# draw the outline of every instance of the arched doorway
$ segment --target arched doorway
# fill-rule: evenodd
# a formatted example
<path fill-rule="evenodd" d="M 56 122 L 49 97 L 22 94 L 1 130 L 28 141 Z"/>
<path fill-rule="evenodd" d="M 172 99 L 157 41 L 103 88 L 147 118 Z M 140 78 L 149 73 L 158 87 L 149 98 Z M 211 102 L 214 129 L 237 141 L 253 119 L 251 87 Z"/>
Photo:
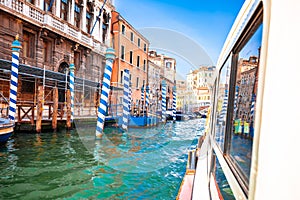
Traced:
<path fill-rule="evenodd" d="M 58 88 L 58 101 L 61 103 L 65 102 L 65 86 L 62 85 L 62 86 Z M 68 63 L 64 62 L 62 62 L 59 67 L 58 70 L 58 72 L 65 74 L 67 73 L 65 72 L 68 72 L 69 67 Z M 68 85 L 66 82 L 67 87 L 68 89 Z"/>

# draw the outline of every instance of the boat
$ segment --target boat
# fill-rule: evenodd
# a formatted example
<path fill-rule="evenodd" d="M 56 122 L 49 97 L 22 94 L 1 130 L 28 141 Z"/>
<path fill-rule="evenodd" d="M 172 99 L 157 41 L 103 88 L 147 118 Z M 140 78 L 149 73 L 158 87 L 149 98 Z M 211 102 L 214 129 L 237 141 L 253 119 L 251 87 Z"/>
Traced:
<path fill-rule="evenodd" d="M 6 143 L 13 133 L 14 129 L 14 123 L 8 119 L 4 118 L 0 118 L 0 144 L 4 144 Z"/>
<path fill-rule="evenodd" d="M 241 200 L 280 199 L 300 199 L 300 195 L 298 190 L 300 177 L 299 146 L 300 137 L 298 124 L 300 108 L 299 103 L 300 91 L 299 67 L 294 63 L 298 63 L 300 39 L 300 26 L 299 22 L 300 12 L 300 1 L 290 0 L 283 1 L 261 0 L 246 0 L 243 5 L 228 35 L 221 52 L 210 85 L 212 97 L 211 102 L 211 109 L 208 110 L 205 128 L 203 135 L 195 150 L 196 154 L 193 160 L 195 173 L 191 173 L 191 169 L 187 167 L 186 172 L 176 199 L 237 199 Z M 283 101 L 289 99 L 284 108 L 285 117 L 278 117 L 279 108 Z"/>

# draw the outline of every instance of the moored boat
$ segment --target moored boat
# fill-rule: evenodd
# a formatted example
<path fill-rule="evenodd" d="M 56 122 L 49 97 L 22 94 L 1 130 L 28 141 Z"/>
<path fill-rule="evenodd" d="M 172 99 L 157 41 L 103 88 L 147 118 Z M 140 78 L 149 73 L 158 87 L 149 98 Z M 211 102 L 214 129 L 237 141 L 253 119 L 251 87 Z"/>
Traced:
<path fill-rule="evenodd" d="M 10 119 L 0 118 L 0 144 L 5 144 L 13 133 L 14 129 L 14 123 L 9 120 Z"/>

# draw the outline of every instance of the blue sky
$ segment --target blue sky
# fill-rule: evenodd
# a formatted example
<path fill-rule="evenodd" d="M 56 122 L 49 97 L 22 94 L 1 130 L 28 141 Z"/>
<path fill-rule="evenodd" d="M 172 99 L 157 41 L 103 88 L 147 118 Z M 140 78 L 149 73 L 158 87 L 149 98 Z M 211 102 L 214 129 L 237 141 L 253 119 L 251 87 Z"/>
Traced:
<path fill-rule="evenodd" d="M 193 0 L 189 1 L 177 0 L 115 0 L 116 9 L 130 24 L 134 26 L 137 30 L 150 27 L 169 29 L 180 33 L 191 39 L 203 48 L 203 49 L 212 60 L 214 66 L 217 62 L 218 56 L 220 52 L 236 16 L 243 4 L 244 0 Z M 183 60 L 177 60 L 177 70 L 183 74 L 187 73 L 191 67 Z M 201 58 L 199 58 L 199 62 L 194 65 L 201 65 Z"/>

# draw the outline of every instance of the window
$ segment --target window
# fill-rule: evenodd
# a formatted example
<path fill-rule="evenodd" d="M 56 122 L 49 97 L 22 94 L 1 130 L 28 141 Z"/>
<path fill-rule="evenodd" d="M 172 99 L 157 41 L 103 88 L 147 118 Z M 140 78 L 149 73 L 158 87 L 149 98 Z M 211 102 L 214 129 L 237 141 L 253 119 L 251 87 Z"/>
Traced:
<path fill-rule="evenodd" d="M 44 41 L 43 56 L 43 58 L 44 62 L 49 63 L 51 62 L 52 54 L 52 43 L 49 41 Z"/>
<path fill-rule="evenodd" d="M 143 86 L 145 86 L 145 80 L 143 80 Z"/>
<path fill-rule="evenodd" d="M 133 43 L 134 41 L 134 35 L 132 31 L 131 33 L 130 39 Z"/>
<path fill-rule="evenodd" d="M 91 29 L 91 20 L 92 22 L 91 18 L 92 20 L 91 13 L 87 11 L 86 14 L 86 27 L 87 33 L 90 33 Z"/>
<path fill-rule="evenodd" d="M 108 14 L 104 8 L 103 12 L 103 16 L 102 31 L 102 42 L 105 43 L 106 43 L 107 35 L 108 26 L 110 18 L 109 12 Z"/>
<path fill-rule="evenodd" d="M 21 92 L 24 93 L 31 93 L 36 90 L 34 88 L 35 86 L 34 80 L 33 82 L 31 81 L 24 81 L 26 80 L 30 80 L 30 78 L 26 79 L 25 77 L 25 80 L 21 80 L 22 84 L 21 85 Z"/>
<path fill-rule="evenodd" d="M 252 142 L 254 130 L 254 126 L 253 125 L 255 120 L 254 116 L 255 108 L 255 102 L 257 91 L 257 81 L 259 76 L 258 72 L 259 54 L 262 38 L 262 23 L 256 29 L 252 30 L 254 33 L 251 38 L 249 38 L 247 42 L 238 52 L 239 58 L 238 58 L 236 79 L 235 84 L 234 109 L 233 112 L 233 123 L 231 124 L 232 128 L 231 143 L 229 151 L 231 157 L 244 178 L 245 182 L 248 182 L 250 174 L 252 146 Z M 254 76 L 255 78 L 251 81 L 246 81 L 248 76 Z M 256 57 L 254 63 L 249 57 L 249 55 Z"/>
<path fill-rule="evenodd" d="M 121 46 L 121 59 L 124 60 L 125 58 L 125 48 L 122 44 Z"/>
<path fill-rule="evenodd" d="M 140 47 L 140 42 L 141 42 L 139 37 L 138 40 L 138 47 Z"/>
<path fill-rule="evenodd" d="M 61 3 L 61 16 L 60 16 L 63 20 L 67 21 L 68 19 L 68 0 L 62 0 Z"/>
<path fill-rule="evenodd" d="M 34 58 L 35 41 L 34 36 L 32 33 L 25 31 L 23 33 L 23 56 L 29 58 Z"/>
<path fill-rule="evenodd" d="M 141 66 L 140 65 L 140 56 L 137 56 L 137 67 Z"/>
<path fill-rule="evenodd" d="M 81 10 L 78 4 L 75 4 L 74 10 L 75 10 L 74 16 L 75 26 L 78 28 L 80 28 L 80 24 L 81 14 Z"/>
<path fill-rule="evenodd" d="M 260 9 L 257 16 L 246 27 L 241 38 L 234 47 L 231 54 L 226 61 L 220 70 L 219 81 L 216 86 L 217 90 L 216 96 L 211 97 L 216 101 L 216 113 L 214 121 L 216 125 L 214 129 L 215 133 L 215 139 L 227 162 L 242 188 L 247 193 L 249 186 L 249 182 L 254 131 L 256 105 L 257 87 L 259 79 L 259 70 L 260 51 L 262 40 L 262 31 L 263 27 L 262 18 L 262 9 Z"/>
<path fill-rule="evenodd" d="M 122 25 L 122 27 L 121 31 L 124 36 L 125 34 L 125 25 Z"/>
<path fill-rule="evenodd" d="M 129 61 L 131 65 L 133 62 L 133 53 L 134 52 L 130 51 L 130 61 Z"/>
<path fill-rule="evenodd" d="M 146 60 L 144 58 L 143 65 L 143 70 L 146 71 Z"/>
<path fill-rule="evenodd" d="M 139 77 L 137 77 L 136 80 L 136 88 L 139 88 Z"/>
<path fill-rule="evenodd" d="M 147 46 L 148 45 L 144 44 L 144 52 L 148 51 L 147 50 Z"/>
<path fill-rule="evenodd" d="M 225 132 L 226 130 L 226 120 L 228 105 L 229 84 L 231 67 L 231 57 L 229 57 L 226 62 L 223 66 L 220 71 L 219 79 L 218 92 L 217 97 L 216 126 L 215 135 L 215 139 L 217 143 L 221 148 L 222 151 L 224 151 Z"/>
<path fill-rule="evenodd" d="M 50 8 L 51 2 L 50 0 L 45 0 L 44 3 L 44 11 L 50 11 L 50 13 L 52 9 L 52 5 Z"/>
<path fill-rule="evenodd" d="M 26 0 L 26 2 L 28 2 L 34 5 L 35 1 L 33 0 Z"/>
<path fill-rule="evenodd" d="M 171 69 L 172 63 L 170 62 L 166 62 L 166 68 L 167 68 Z"/>
<path fill-rule="evenodd" d="M 121 71 L 120 76 L 120 82 L 122 85 L 123 81 L 123 71 Z"/>

